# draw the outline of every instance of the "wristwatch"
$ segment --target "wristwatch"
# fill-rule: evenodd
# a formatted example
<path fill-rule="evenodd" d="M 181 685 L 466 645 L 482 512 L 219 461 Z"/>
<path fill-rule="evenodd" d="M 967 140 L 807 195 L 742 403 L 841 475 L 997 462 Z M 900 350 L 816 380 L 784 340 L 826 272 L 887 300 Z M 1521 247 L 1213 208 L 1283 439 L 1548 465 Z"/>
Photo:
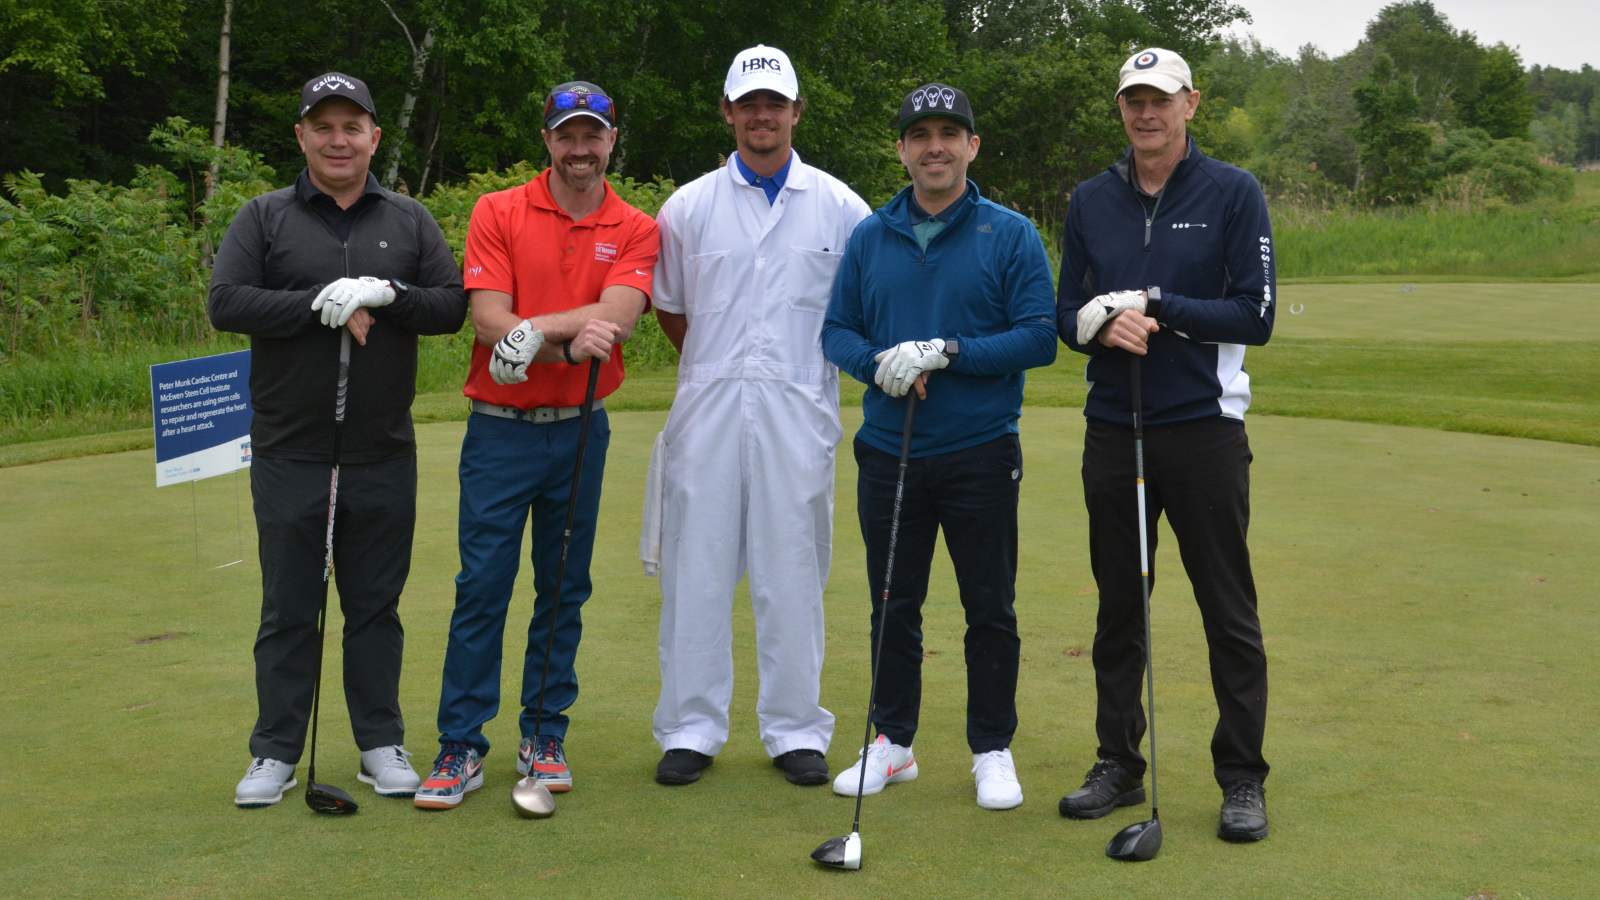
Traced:
<path fill-rule="evenodd" d="M 955 363 L 958 359 L 960 351 L 958 339 L 954 338 L 949 338 L 944 341 L 943 355 L 948 359 L 951 364 Z"/>
<path fill-rule="evenodd" d="M 398 279 L 392 278 L 388 280 L 392 288 L 396 293 L 396 298 L 408 296 L 411 288 L 409 285 Z"/>
<path fill-rule="evenodd" d="M 1147 306 L 1144 315 L 1149 318 L 1159 320 L 1160 316 L 1161 302 L 1161 289 L 1157 286 L 1151 286 L 1146 289 Z"/>

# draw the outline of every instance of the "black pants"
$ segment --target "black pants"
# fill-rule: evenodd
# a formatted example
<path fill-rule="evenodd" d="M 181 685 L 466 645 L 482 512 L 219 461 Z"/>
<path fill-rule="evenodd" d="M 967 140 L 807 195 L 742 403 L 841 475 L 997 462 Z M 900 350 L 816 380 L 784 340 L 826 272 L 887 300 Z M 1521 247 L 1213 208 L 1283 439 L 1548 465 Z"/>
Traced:
<path fill-rule="evenodd" d="M 305 744 L 318 658 L 317 618 L 322 599 L 330 464 L 257 458 L 250 469 L 263 585 L 261 623 L 254 648 L 259 715 L 250 743 L 252 755 L 296 764 Z M 403 743 L 404 727 L 397 697 L 404 637 L 396 606 L 409 572 L 415 519 L 417 472 L 415 455 L 394 460 L 341 466 L 334 543 L 334 577 L 343 618 L 344 687 L 354 738 L 360 750 Z"/>
<path fill-rule="evenodd" d="M 1248 550 L 1250 448 L 1242 421 L 1219 417 L 1145 429 L 1144 450 L 1150 573 L 1154 585 L 1157 521 L 1165 510 L 1202 615 L 1209 650 L 1210 672 L 1219 715 L 1211 746 L 1215 776 L 1220 785 L 1243 777 L 1264 781 L 1270 769 L 1262 755 L 1267 703 L 1267 669 Z M 1139 746 L 1147 726 L 1141 699 L 1147 653 L 1139 556 L 1133 429 L 1090 420 L 1087 426 L 1082 474 L 1089 517 L 1091 563 L 1099 590 L 1099 612 L 1093 654 L 1098 700 L 1097 729 L 1100 757 L 1119 761 L 1138 776 L 1146 770 Z"/>
<path fill-rule="evenodd" d="M 900 746 L 912 745 L 917 728 L 921 696 L 922 614 L 937 533 L 943 527 L 966 617 L 965 652 L 968 685 L 967 739 L 974 754 L 1008 748 L 1018 725 L 1015 701 L 1020 645 L 1014 608 L 1017 555 L 1017 510 L 1022 463 L 1019 439 L 1010 435 L 964 450 L 909 460 L 904 490 L 893 578 L 872 720 L 878 731 Z M 857 439 L 853 445 L 859 470 L 858 513 L 865 543 L 872 602 L 872 640 L 883 625 L 882 593 L 898 470 L 898 456 L 883 452 Z"/>

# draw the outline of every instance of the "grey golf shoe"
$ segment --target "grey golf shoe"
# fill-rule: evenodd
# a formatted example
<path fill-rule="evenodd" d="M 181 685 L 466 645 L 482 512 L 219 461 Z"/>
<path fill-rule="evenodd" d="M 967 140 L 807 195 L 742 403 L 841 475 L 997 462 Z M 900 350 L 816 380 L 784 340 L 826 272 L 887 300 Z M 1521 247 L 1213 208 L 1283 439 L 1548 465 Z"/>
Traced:
<path fill-rule="evenodd" d="M 402 745 L 391 745 L 361 752 L 361 764 L 357 777 L 359 781 L 371 785 L 377 795 L 385 797 L 413 797 L 421 784 L 421 778 L 407 760 L 411 756 Z"/>
<path fill-rule="evenodd" d="M 242 808 L 255 808 L 273 805 L 282 800 L 284 792 L 295 787 L 297 782 L 294 776 L 295 766 L 289 763 L 265 758 L 255 758 L 236 788 L 235 805 Z"/>

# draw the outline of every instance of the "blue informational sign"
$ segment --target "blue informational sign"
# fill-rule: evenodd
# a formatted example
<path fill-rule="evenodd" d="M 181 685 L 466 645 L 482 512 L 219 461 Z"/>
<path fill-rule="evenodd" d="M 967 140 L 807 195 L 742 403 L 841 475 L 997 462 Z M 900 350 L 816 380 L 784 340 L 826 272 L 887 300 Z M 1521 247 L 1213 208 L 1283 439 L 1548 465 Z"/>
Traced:
<path fill-rule="evenodd" d="M 157 487 L 199 480 L 249 467 L 251 459 L 250 431 L 252 416 L 249 388 L 250 354 L 249 350 L 150 366 L 154 421 Z"/>

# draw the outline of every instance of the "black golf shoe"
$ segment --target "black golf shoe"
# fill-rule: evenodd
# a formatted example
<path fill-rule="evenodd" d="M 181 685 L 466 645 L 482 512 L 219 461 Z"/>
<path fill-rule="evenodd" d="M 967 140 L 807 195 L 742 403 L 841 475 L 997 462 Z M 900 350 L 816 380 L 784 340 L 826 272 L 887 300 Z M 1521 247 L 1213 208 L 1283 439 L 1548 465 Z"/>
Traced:
<path fill-rule="evenodd" d="M 666 751 L 658 766 L 655 778 L 658 783 L 664 785 L 687 785 L 699 780 L 704 769 L 712 764 L 714 757 L 691 750 L 679 748 Z"/>
<path fill-rule="evenodd" d="M 1249 842 L 1260 841 L 1268 836 L 1269 827 L 1264 798 L 1264 786 L 1259 781 L 1240 779 L 1231 782 L 1224 787 L 1224 800 L 1221 809 L 1218 836 L 1223 840 L 1233 842 Z"/>
<path fill-rule="evenodd" d="M 1090 769 L 1081 788 L 1060 799 L 1059 814 L 1064 817 L 1083 819 L 1096 819 L 1107 815 L 1119 807 L 1143 804 L 1146 798 L 1142 780 L 1134 776 L 1121 764 L 1113 760 L 1101 759 Z"/>
<path fill-rule="evenodd" d="M 774 766 L 782 770 L 787 781 L 796 785 L 811 786 L 822 785 L 829 781 L 829 768 L 823 753 L 812 749 L 800 749 L 785 753 L 773 759 Z"/>

